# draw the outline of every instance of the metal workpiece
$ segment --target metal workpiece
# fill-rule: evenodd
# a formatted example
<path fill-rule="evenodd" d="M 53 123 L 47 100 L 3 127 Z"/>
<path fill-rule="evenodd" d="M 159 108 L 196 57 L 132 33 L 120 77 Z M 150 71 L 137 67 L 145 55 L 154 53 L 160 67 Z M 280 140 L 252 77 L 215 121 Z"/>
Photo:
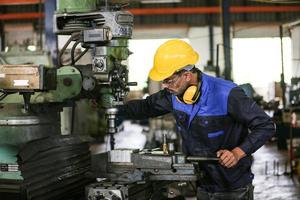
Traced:
<path fill-rule="evenodd" d="M 114 149 L 116 150 L 109 151 L 108 154 L 108 162 L 113 163 L 131 163 L 132 161 L 131 157 L 132 153 L 136 153 L 140 151 L 137 149 Z"/>

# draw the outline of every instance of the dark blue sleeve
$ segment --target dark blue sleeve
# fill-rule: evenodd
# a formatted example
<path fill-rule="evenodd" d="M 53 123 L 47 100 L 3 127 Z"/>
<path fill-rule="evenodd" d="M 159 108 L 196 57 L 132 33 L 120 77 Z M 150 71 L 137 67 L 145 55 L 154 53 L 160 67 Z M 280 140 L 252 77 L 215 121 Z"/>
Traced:
<path fill-rule="evenodd" d="M 162 90 L 149 96 L 145 99 L 133 100 L 129 101 L 125 104 L 117 107 L 119 111 L 118 113 L 120 116 L 132 119 L 142 119 L 159 116 L 166 114 L 172 111 L 172 101 L 171 94 L 165 90 Z"/>
<path fill-rule="evenodd" d="M 245 126 L 249 129 L 249 133 L 245 140 L 241 143 L 239 147 L 248 155 L 252 154 L 267 142 L 275 133 L 275 125 L 270 117 L 251 99 L 245 95 L 244 91 L 241 88 L 237 87 L 232 89 L 228 98 L 228 111 L 230 116 L 239 123 Z"/>

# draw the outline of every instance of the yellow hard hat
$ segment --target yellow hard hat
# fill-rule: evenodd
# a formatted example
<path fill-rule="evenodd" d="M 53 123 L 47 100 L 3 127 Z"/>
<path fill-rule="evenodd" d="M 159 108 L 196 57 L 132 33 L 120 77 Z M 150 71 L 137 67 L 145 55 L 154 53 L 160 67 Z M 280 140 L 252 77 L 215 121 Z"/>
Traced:
<path fill-rule="evenodd" d="M 187 42 L 177 39 L 172 39 L 162 44 L 157 50 L 154 57 L 154 65 L 150 71 L 149 76 L 152 80 L 156 81 L 160 81 L 165 79 L 169 77 L 178 70 L 188 65 L 194 65 L 198 61 L 199 57 L 198 53 L 194 51 L 194 50 Z"/>

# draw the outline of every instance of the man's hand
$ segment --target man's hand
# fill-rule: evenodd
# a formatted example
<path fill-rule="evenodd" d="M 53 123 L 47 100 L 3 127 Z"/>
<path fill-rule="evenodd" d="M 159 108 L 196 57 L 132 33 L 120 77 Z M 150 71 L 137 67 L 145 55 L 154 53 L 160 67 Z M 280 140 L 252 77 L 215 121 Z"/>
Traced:
<path fill-rule="evenodd" d="M 238 146 L 231 151 L 223 149 L 224 150 L 220 150 L 217 152 L 217 156 L 219 159 L 220 164 L 228 168 L 230 168 L 236 165 L 240 159 L 247 155 L 245 153 L 242 149 L 241 150 Z"/>

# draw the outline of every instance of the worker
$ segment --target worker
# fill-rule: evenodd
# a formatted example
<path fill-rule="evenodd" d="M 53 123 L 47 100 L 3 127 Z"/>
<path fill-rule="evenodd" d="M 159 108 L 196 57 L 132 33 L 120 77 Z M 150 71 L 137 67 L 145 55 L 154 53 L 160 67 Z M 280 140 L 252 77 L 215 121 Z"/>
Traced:
<path fill-rule="evenodd" d="M 252 181 L 254 177 L 251 171 L 252 158 L 251 155 L 271 138 L 275 132 L 275 127 L 272 121 L 258 105 L 251 99 L 246 96 L 242 89 L 233 82 L 210 76 L 202 72 L 195 67 L 199 57 L 197 52 L 185 41 L 177 39 L 172 39 L 162 44 L 157 50 L 154 57 L 154 65 L 149 74 L 150 79 L 161 82 L 163 89 L 160 91 L 149 96 L 145 99 L 136 100 L 132 100 L 123 105 L 118 107 L 120 115 L 135 119 L 149 118 L 163 115 L 168 113 L 172 113 L 176 120 L 176 126 L 182 138 L 182 150 L 186 155 L 197 156 L 217 156 L 219 159 L 219 163 L 206 163 L 200 165 L 204 172 L 205 176 L 197 182 L 197 198 L 207 200 L 226 199 L 230 200 L 253 199 L 253 188 Z"/>

